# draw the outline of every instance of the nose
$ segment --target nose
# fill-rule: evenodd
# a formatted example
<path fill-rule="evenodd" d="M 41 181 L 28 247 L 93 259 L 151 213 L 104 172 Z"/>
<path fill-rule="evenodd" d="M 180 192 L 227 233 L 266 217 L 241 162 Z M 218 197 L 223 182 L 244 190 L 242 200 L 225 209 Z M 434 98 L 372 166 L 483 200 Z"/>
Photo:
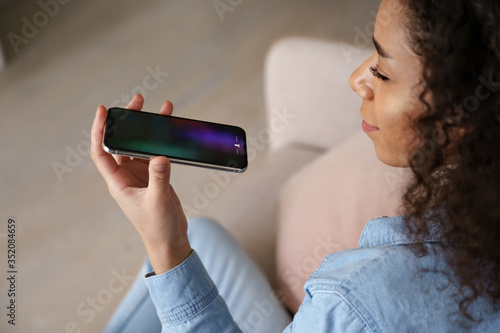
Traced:
<path fill-rule="evenodd" d="M 373 83 L 374 78 L 369 69 L 372 62 L 372 58 L 369 58 L 359 67 L 353 72 L 350 78 L 349 83 L 352 89 L 364 100 L 370 100 L 374 98 L 375 91 Z"/>

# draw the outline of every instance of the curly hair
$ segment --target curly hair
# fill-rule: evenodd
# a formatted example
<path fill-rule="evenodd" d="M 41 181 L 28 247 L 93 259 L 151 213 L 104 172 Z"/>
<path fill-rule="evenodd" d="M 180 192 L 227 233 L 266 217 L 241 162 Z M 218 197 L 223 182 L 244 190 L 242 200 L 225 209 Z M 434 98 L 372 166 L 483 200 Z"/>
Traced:
<path fill-rule="evenodd" d="M 412 48 L 421 59 L 423 67 L 420 100 L 425 105 L 425 111 L 416 124 L 423 140 L 411 155 L 410 164 L 413 176 L 405 191 L 402 207 L 405 214 L 408 233 L 416 237 L 423 238 L 436 228 L 441 231 L 440 247 L 452 272 L 457 280 L 460 299 L 459 310 L 466 318 L 473 319 L 468 312 L 470 305 L 479 297 L 487 297 L 497 309 L 500 303 L 500 79 L 500 1 L 493 0 L 401 0 L 408 13 L 405 23 Z M 420 244 L 415 247 L 415 253 L 420 256 L 426 255 L 429 249 Z"/>

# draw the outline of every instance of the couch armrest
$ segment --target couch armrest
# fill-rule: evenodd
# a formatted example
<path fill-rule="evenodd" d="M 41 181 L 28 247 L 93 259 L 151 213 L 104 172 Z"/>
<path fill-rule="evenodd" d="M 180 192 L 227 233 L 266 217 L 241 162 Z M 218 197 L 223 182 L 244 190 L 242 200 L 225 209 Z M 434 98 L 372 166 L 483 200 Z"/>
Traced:
<path fill-rule="evenodd" d="M 266 107 L 267 111 L 266 115 L 271 137 L 271 150 L 275 151 L 289 144 L 296 144 L 309 146 L 323 150 L 330 148 L 361 127 L 362 119 L 359 112 L 361 101 L 360 97 L 349 87 L 349 79 L 352 72 L 374 53 L 372 49 L 360 49 L 348 44 L 327 40 L 296 37 L 287 37 L 276 42 L 271 48 L 266 58 L 264 79 Z M 285 115 L 290 114 L 290 122 L 279 122 L 280 126 L 275 125 L 276 118 Z"/>

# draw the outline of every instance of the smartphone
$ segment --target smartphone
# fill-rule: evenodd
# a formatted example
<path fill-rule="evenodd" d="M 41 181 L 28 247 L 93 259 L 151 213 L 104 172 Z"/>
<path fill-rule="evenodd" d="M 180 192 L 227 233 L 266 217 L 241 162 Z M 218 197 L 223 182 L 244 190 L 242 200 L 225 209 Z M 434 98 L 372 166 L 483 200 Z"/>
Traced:
<path fill-rule="evenodd" d="M 167 156 L 171 162 L 195 166 L 240 173 L 245 171 L 248 165 L 246 135 L 245 131 L 239 127 L 228 125 L 164 115 L 142 111 L 113 107 L 108 110 L 102 145 L 104 150 L 108 153 L 138 158 L 149 159 L 155 156 Z"/>

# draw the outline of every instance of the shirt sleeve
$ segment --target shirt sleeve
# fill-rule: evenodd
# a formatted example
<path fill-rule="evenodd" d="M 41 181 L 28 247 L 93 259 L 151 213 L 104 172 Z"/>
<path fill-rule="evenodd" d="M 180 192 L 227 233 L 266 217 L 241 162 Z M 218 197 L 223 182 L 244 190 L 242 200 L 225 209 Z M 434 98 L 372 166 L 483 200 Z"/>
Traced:
<path fill-rule="evenodd" d="M 154 275 L 154 271 L 145 276 L 145 281 L 162 325 L 162 333 L 171 332 L 241 332 L 231 315 L 225 302 L 219 294 L 217 289 L 194 249 L 190 256 L 183 262 L 172 269 L 160 275 Z"/>
<path fill-rule="evenodd" d="M 319 333 L 372 333 L 373 331 L 368 328 L 366 324 L 358 314 L 342 296 L 333 292 L 322 292 L 312 295 L 307 292 L 303 302 L 300 307 L 293 320 L 285 330 L 284 333 L 312 332 Z"/>

